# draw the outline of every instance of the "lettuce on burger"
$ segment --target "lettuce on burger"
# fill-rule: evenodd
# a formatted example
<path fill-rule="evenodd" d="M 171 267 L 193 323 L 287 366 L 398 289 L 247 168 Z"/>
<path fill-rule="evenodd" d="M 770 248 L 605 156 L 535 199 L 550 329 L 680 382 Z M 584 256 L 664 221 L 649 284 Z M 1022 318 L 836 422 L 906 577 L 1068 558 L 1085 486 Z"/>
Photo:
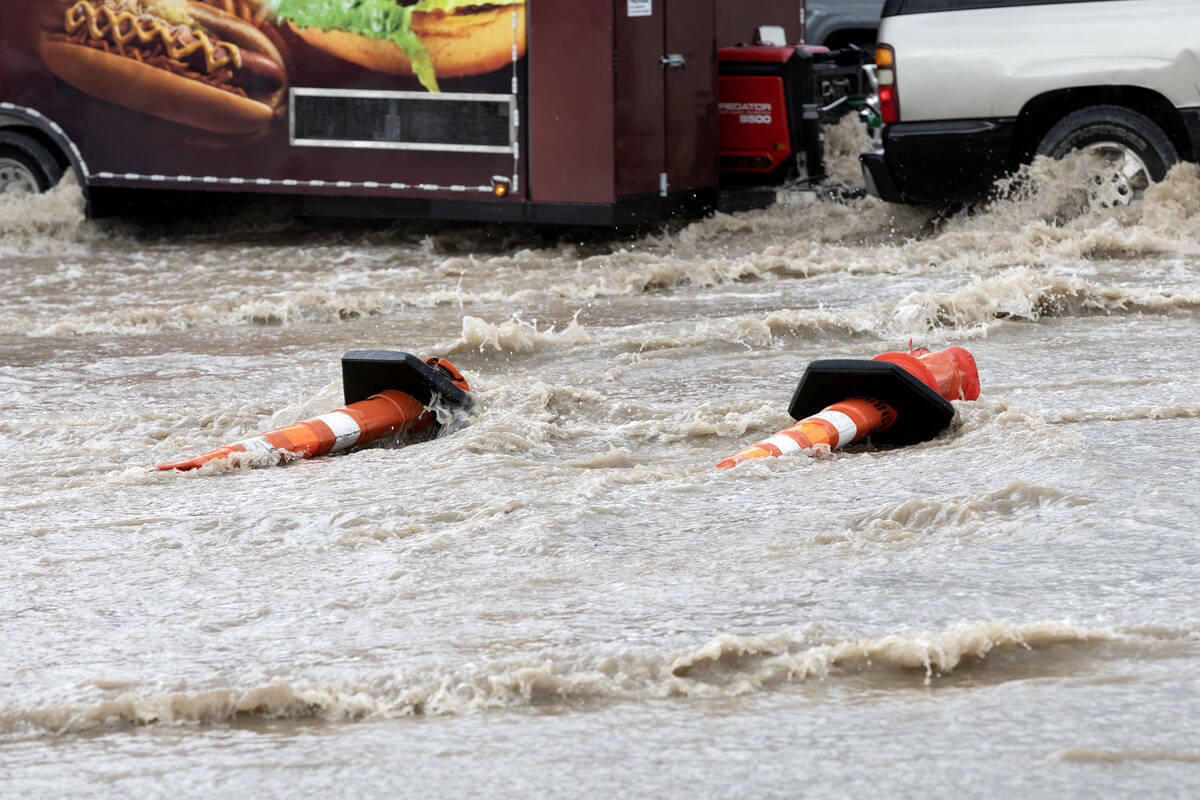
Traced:
<path fill-rule="evenodd" d="M 511 62 L 514 43 L 520 56 L 525 52 L 525 0 L 419 0 L 406 4 L 401 0 L 272 0 L 276 21 L 290 25 L 308 44 L 369 69 L 399 75 L 415 76 L 425 88 L 436 93 L 438 78 L 469 76 L 494 71 Z"/>

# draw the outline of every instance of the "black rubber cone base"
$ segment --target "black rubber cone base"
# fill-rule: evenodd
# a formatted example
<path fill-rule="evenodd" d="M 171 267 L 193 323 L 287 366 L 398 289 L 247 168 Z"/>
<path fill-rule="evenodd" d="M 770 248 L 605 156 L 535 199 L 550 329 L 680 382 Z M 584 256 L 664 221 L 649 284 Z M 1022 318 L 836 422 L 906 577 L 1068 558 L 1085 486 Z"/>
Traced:
<path fill-rule="evenodd" d="M 840 359 L 816 360 L 808 366 L 795 391 L 789 407 L 789 414 L 797 421 L 812 416 L 831 404 L 850 398 L 864 398 L 878 400 L 890 406 L 896 411 L 897 421 L 890 427 L 869 437 L 874 444 L 907 445 L 931 439 L 947 427 L 955 414 L 952 404 L 897 364 L 884 361 Z"/>
<path fill-rule="evenodd" d="M 436 393 L 442 406 L 470 410 L 474 402 L 472 396 L 454 383 L 445 372 L 429 366 L 416 356 L 405 352 L 373 350 L 352 350 L 342 356 L 344 395 L 346 405 L 364 400 L 382 391 L 390 389 L 407 393 L 428 407 Z"/>

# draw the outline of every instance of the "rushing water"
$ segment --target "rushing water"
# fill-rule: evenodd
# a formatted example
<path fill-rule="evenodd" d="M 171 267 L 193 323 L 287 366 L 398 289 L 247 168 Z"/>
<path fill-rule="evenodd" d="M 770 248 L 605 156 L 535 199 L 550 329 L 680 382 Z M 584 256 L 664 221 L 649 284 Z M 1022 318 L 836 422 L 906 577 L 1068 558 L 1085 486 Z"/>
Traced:
<path fill-rule="evenodd" d="M 0 796 L 489 796 L 822 797 L 1195 796 L 1200 790 L 1200 425 L 1200 168 L 1181 165 L 1138 206 L 1056 218 L 1048 188 L 949 219 L 868 199 L 798 203 L 634 234 L 421 223 L 365 231 L 311 227 L 268 204 L 175 225 L 83 220 L 79 190 L 68 183 L 41 197 L 0 199 L 0 443 L 0 570 Z M 808 361 L 905 349 L 913 345 L 968 347 L 980 366 L 983 391 L 936 440 L 904 449 L 853 448 L 713 469 L 719 459 L 790 424 L 788 398 Z M 363 346 L 449 357 L 469 379 L 482 407 L 470 427 L 442 438 L 259 469 L 217 461 L 189 474 L 147 469 L 341 406 L 340 354 Z"/>

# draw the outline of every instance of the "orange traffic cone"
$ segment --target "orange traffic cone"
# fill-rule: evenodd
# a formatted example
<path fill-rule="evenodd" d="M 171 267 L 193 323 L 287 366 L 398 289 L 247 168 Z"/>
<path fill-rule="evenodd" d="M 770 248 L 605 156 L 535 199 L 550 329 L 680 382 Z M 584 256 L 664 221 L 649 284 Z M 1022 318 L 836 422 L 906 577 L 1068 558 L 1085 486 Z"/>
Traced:
<path fill-rule="evenodd" d="M 956 346 L 935 353 L 921 347 L 908 353 L 888 352 L 869 361 L 832 359 L 812 362 L 798 385 L 788 411 L 798 423 L 717 463 L 717 469 L 727 469 L 752 458 L 773 457 L 821 445 L 833 449 L 869 437 L 877 444 L 911 444 L 932 438 L 947 426 L 955 413 L 949 400 L 976 400 L 981 387 L 975 362 L 970 352 Z"/>
<path fill-rule="evenodd" d="M 436 401 L 441 407 L 453 410 L 470 410 L 474 403 L 467 382 L 454 366 L 444 359 L 431 358 L 424 361 L 406 352 L 357 350 L 346 353 L 342 358 L 344 391 L 346 406 L 318 417 L 264 433 L 205 453 L 185 461 L 157 466 L 158 470 L 192 470 L 211 460 L 240 452 L 263 452 L 272 454 L 275 464 L 294 458 L 309 458 L 360 446 L 398 432 L 421 430 L 436 421 L 429 407 Z"/>

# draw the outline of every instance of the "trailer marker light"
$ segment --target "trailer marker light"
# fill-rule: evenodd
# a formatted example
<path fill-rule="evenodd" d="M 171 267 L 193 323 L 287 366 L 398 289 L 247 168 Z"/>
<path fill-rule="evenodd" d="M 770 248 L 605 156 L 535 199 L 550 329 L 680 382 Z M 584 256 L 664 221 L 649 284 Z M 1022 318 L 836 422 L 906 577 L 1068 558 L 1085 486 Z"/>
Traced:
<path fill-rule="evenodd" d="M 509 179 L 503 176 L 493 176 L 491 180 L 492 190 L 496 197 L 503 198 L 509 194 L 510 190 L 510 183 Z"/>

